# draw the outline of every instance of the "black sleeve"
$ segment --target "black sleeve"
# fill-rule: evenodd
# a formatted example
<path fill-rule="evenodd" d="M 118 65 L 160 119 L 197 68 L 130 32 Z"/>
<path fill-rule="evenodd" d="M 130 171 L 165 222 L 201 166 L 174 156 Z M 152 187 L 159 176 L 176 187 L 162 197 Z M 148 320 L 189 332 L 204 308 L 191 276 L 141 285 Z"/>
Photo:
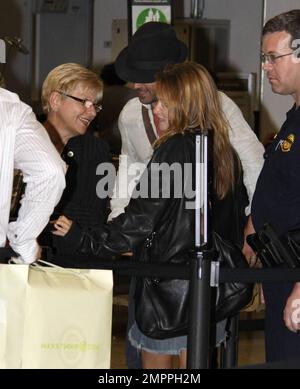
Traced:
<path fill-rule="evenodd" d="M 104 252 L 119 253 L 130 251 L 145 240 L 154 231 L 156 226 L 164 212 L 170 205 L 173 200 L 173 195 L 172 191 L 174 179 L 171 173 L 168 180 L 160 180 L 159 165 L 163 163 L 171 164 L 180 161 L 180 151 L 176 153 L 172 148 L 172 142 L 166 142 L 155 151 L 152 158 L 147 166 L 135 188 L 130 201 L 123 214 L 114 219 L 102 229 L 90 231 L 85 231 L 81 244 L 85 252 L 89 249 L 94 253 L 101 256 Z M 165 196 L 166 193 L 170 193 L 169 196 Z"/>

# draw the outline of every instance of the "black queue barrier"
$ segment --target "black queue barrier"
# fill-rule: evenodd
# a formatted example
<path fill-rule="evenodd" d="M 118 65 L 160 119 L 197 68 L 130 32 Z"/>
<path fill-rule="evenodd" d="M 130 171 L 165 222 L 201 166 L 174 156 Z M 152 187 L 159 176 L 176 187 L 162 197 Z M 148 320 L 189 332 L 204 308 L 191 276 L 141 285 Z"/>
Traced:
<path fill-rule="evenodd" d="M 46 251 L 43 259 L 63 267 L 74 268 L 109 269 L 121 275 L 137 276 L 144 277 L 156 277 L 158 273 L 161 278 L 189 279 L 191 284 L 190 301 L 198 301 L 197 304 L 200 304 L 196 311 L 190 308 L 189 327 L 194 324 L 196 337 L 192 342 L 188 341 L 188 368 L 199 369 L 203 369 L 208 367 L 207 363 L 208 353 L 205 345 L 201 344 L 201 327 L 198 326 L 199 320 L 199 312 L 205 312 L 206 302 L 202 299 L 198 300 L 194 293 L 199 293 L 200 288 L 195 288 L 192 286 L 194 282 L 199 283 L 198 272 L 190 272 L 190 267 L 186 265 L 171 265 L 138 263 L 123 259 L 119 259 L 113 260 L 100 258 L 93 255 L 75 255 L 61 257 L 57 256 L 54 257 Z M 295 282 L 300 281 L 300 269 L 221 269 L 219 275 L 219 283 L 228 282 L 242 282 L 246 283 L 265 282 Z M 7 263 L 7 258 L 3 254 L 7 254 L 7 249 L 0 249 L 0 263 Z M 210 288 L 209 279 L 206 278 L 204 288 Z M 203 327 L 202 331 L 208 332 L 210 329 Z M 209 321 L 204 324 L 210 325 Z M 193 278 L 191 279 L 191 273 Z"/>
<path fill-rule="evenodd" d="M 207 337 L 210 327 L 210 316 L 206 313 L 211 311 L 207 298 L 210 288 L 210 263 L 211 257 L 204 260 L 202 268 L 202 279 L 199 278 L 199 264 L 191 261 L 191 266 L 186 265 L 164 264 L 149 264 L 133 262 L 127 259 L 107 260 L 94 256 L 84 256 L 69 256 L 49 258 L 47 259 L 59 266 L 79 268 L 110 269 L 121 275 L 144 277 L 157 277 L 158 273 L 160 278 L 188 279 L 190 283 L 189 329 L 187 349 L 187 367 L 190 369 L 207 369 L 209 366 L 208 362 L 209 356 L 209 346 Z M 241 282 L 245 283 L 266 282 L 275 282 L 292 281 L 296 282 L 300 280 L 300 269 L 221 269 L 219 275 L 219 283 L 228 282 Z M 224 367 L 234 367 L 234 362 L 236 359 L 236 345 L 233 337 L 229 350 L 223 358 Z M 233 318 L 231 331 L 234 337 L 237 330 L 237 318 Z M 204 320 L 198 320 L 203 316 Z"/>

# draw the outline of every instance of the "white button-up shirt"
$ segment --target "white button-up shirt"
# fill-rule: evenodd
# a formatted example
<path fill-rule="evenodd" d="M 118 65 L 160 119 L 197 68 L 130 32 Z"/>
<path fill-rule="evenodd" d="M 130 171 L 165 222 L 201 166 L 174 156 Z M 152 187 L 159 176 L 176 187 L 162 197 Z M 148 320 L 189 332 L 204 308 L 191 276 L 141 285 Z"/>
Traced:
<path fill-rule="evenodd" d="M 36 239 L 47 223 L 54 208 L 60 198 L 65 185 L 64 175 L 65 171 L 65 165 L 50 140 L 45 130 L 36 118 L 30 107 L 20 101 L 17 95 L 4 89 L 0 88 L 0 247 L 4 247 L 8 238 L 10 245 L 20 256 L 24 263 L 31 263 L 37 259 L 38 246 Z M 9 223 L 9 216 L 13 182 L 14 168 L 22 170 L 23 179 L 26 184 L 26 189 L 16 221 Z"/>

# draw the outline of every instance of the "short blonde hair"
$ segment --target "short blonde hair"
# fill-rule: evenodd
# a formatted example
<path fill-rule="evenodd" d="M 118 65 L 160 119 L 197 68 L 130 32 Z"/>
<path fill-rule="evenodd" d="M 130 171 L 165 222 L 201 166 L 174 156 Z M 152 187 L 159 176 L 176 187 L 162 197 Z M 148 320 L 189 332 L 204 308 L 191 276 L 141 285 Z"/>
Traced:
<path fill-rule="evenodd" d="M 66 63 L 60 65 L 51 70 L 44 81 L 42 88 L 42 97 L 41 95 L 43 109 L 46 113 L 50 111 L 50 106 L 49 102 L 50 98 L 52 92 L 57 91 L 61 91 L 67 93 L 71 93 L 78 84 L 82 85 L 85 88 L 90 89 L 96 92 L 97 96 L 97 100 L 101 100 L 103 95 L 103 84 L 96 73 L 86 68 L 79 64 L 73 63 Z"/>

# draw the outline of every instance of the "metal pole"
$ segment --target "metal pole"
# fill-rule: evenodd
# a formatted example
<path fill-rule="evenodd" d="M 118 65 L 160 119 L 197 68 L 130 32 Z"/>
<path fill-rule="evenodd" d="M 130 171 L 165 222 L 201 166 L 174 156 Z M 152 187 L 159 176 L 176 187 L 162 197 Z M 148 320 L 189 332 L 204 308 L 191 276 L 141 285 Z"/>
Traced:
<path fill-rule="evenodd" d="M 192 260 L 191 267 L 190 289 L 189 322 L 189 326 L 187 356 L 187 367 L 191 369 L 207 369 L 209 366 L 209 349 L 210 327 L 210 260 L 203 257 L 203 253 L 197 253 L 195 260 Z M 199 269 L 201 269 L 202 276 L 200 280 L 199 275 Z"/>
<path fill-rule="evenodd" d="M 127 0 L 127 18 L 128 24 L 128 44 L 131 40 L 132 34 L 132 4 L 132 0 Z"/>
<path fill-rule="evenodd" d="M 189 326 L 187 356 L 187 367 L 191 369 L 207 369 L 209 365 L 208 360 L 209 355 L 210 323 L 210 306 L 211 292 L 210 288 L 211 262 L 210 254 L 207 250 L 208 227 L 207 218 L 208 209 L 207 184 L 208 158 L 208 146 L 207 133 L 199 130 L 196 133 L 196 182 L 195 189 L 196 193 L 195 208 L 195 256 L 191 259 L 190 270 L 190 294 L 189 317 Z"/>

